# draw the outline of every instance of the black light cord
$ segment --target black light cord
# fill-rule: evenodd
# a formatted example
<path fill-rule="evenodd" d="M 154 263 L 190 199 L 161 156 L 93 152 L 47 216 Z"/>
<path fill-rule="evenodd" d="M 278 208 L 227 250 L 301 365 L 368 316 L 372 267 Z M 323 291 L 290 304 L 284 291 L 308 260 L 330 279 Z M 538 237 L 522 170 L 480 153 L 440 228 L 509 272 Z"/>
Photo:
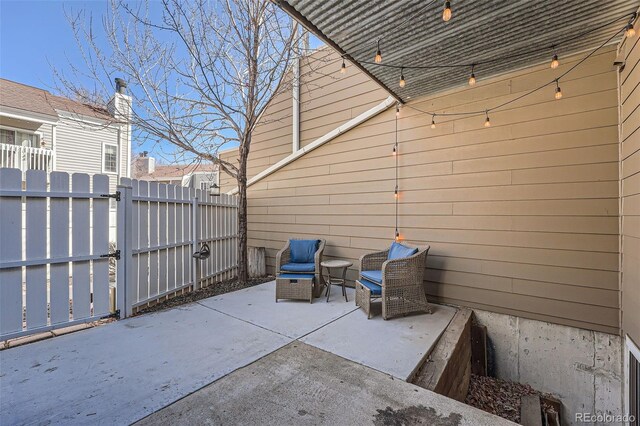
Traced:
<path fill-rule="evenodd" d="M 547 46 L 522 52 L 517 52 L 508 56 L 502 55 L 502 56 L 482 61 L 475 61 L 471 63 L 455 64 L 413 65 L 415 66 L 400 65 L 385 63 L 377 63 L 370 61 L 362 60 L 357 62 L 362 64 L 381 67 L 393 68 L 398 69 L 402 68 L 411 70 L 431 69 L 462 68 L 468 68 L 474 66 L 485 65 L 509 60 L 523 56 L 546 51 L 556 51 L 558 47 L 602 29 L 618 21 L 631 17 L 632 20 L 636 17 L 636 12 L 625 14 L 599 26 L 554 44 Z M 379 37 L 378 41 L 383 39 Z"/>
<path fill-rule="evenodd" d="M 395 201 L 395 232 L 394 239 L 397 239 L 399 234 L 398 225 L 399 201 L 398 173 L 398 160 L 399 153 L 398 144 L 398 114 L 396 114 L 395 119 L 395 154 L 395 191 L 394 195 Z"/>
<path fill-rule="evenodd" d="M 480 110 L 465 112 L 437 113 L 432 111 L 426 111 L 416 107 L 406 104 L 404 106 L 422 113 L 434 116 L 471 116 L 486 115 L 490 112 L 495 111 L 520 100 L 550 85 L 555 84 L 574 70 L 621 33 L 625 29 L 620 29 L 613 35 L 570 68 L 559 76 L 546 83 L 512 99 L 504 102 L 491 108 Z"/>

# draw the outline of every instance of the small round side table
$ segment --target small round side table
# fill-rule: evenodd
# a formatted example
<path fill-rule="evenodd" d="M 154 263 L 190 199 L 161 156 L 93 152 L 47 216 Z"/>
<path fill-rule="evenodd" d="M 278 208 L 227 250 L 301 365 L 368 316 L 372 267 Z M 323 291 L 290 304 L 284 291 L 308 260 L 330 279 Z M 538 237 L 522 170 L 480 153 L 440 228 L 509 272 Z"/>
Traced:
<path fill-rule="evenodd" d="M 352 262 L 345 260 L 328 260 L 321 262 L 321 267 L 327 268 L 328 279 L 326 282 L 327 288 L 326 292 L 327 302 L 329 301 L 331 286 L 334 285 L 342 285 L 342 293 L 345 297 L 345 301 L 348 301 L 345 285 L 346 281 L 346 270 L 354 264 Z M 332 275 L 332 270 L 334 271 Z"/>

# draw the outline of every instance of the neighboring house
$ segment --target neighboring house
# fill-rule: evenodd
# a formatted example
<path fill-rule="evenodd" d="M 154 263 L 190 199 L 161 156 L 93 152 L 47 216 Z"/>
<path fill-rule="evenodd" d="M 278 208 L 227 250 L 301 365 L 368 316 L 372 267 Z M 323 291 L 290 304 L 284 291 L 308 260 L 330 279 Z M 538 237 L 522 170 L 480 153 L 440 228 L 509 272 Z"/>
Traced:
<path fill-rule="evenodd" d="M 0 78 L 0 167 L 11 167 L 23 170 L 36 169 L 48 171 L 81 172 L 91 174 L 109 174 L 111 191 L 115 190 L 119 177 L 130 177 L 131 128 L 130 121 L 130 96 L 126 95 L 126 85 L 121 79 L 116 79 L 116 92 L 108 104 L 102 109 L 52 94 L 45 90 Z"/>
<path fill-rule="evenodd" d="M 149 156 L 147 152 L 143 152 L 133 160 L 133 178 L 141 180 L 177 185 L 192 188 L 199 189 L 213 193 L 217 193 L 219 189 L 219 175 L 217 166 L 212 164 L 206 164 L 198 163 L 186 164 L 156 165 L 155 158 Z"/>

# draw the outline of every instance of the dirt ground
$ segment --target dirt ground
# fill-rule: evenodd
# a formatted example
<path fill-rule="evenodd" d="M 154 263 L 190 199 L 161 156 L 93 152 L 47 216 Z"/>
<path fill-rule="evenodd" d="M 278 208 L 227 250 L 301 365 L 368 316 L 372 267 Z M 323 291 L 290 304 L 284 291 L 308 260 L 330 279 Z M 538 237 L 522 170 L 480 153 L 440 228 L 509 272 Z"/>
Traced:
<path fill-rule="evenodd" d="M 472 375 L 468 393 L 464 403 L 520 424 L 521 398 L 526 395 L 540 395 L 541 397 L 546 396 L 528 385 L 497 379 L 492 377 Z M 554 408 L 548 407 L 542 407 L 546 412 Z"/>

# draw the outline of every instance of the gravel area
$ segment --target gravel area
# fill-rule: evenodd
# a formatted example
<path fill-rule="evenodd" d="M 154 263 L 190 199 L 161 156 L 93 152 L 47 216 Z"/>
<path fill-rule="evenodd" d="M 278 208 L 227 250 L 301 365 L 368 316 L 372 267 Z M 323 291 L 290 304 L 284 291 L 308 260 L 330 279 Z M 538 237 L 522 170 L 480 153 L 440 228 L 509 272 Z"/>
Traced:
<path fill-rule="evenodd" d="M 468 394 L 464 403 L 499 416 L 514 422 L 520 423 L 521 398 L 526 395 L 536 394 L 542 397 L 545 395 L 528 385 L 497 379 L 492 377 L 472 375 Z M 553 410 L 551 407 L 544 407 L 545 411 Z"/>
<path fill-rule="evenodd" d="M 176 296 L 172 298 L 140 310 L 134 316 L 152 312 L 155 312 L 164 310 L 222 294 L 227 293 L 262 284 L 266 282 L 272 281 L 276 278 L 272 276 L 256 278 L 251 279 L 247 282 L 240 282 L 235 279 L 227 280 L 212 284 L 207 287 L 191 292 Z"/>

